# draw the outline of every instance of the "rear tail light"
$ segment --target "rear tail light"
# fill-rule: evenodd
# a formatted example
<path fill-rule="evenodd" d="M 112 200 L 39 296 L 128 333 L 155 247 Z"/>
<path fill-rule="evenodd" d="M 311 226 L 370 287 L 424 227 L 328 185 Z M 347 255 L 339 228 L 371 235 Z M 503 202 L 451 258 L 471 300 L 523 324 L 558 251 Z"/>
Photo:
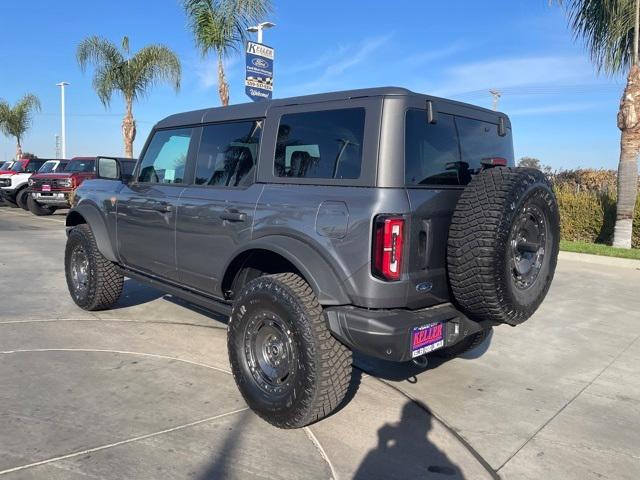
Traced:
<path fill-rule="evenodd" d="M 385 280 L 393 281 L 399 280 L 401 276 L 403 252 L 404 234 L 404 219 L 401 217 L 383 215 L 376 217 L 374 224 L 372 269 L 372 273 L 376 276 Z"/>

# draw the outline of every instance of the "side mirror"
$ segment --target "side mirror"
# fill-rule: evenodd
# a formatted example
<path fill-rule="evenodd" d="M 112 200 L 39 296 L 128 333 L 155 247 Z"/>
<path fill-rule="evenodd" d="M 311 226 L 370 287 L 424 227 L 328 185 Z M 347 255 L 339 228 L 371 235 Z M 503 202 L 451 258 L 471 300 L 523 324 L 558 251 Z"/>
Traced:
<path fill-rule="evenodd" d="M 120 170 L 120 164 L 116 158 L 106 157 L 98 157 L 96 163 L 96 177 L 101 179 L 118 180 L 122 180 L 122 176 Z"/>

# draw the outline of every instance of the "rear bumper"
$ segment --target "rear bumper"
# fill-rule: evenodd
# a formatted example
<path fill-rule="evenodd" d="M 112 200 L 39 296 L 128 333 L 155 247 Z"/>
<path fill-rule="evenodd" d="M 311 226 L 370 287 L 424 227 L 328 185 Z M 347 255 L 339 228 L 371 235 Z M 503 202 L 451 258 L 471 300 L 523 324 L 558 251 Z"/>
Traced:
<path fill-rule="evenodd" d="M 454 345 L 466 337 L 490 326 L 481 322 L 476 322 L 469 319 L 451 304 L 447 303 L 436 306 L 418 310 L 395 309 L 391 310 L 372 310 L 350 306 L 332 307 L 326 308 L 325 312 L 333 335 L 352 349 L 374 357 L 397 362 L 412 360 L 412 332 L 414 328 L 432 324 L 442 323 L 443 341 L 442 348 Z"/>
<path fill-rule="evenodd" d="M 38 191 L 32 191 L 31 194 L 33 199 L 37 202 L 44 205 L 69 208 L 70 204 L 71 192 L 61 191 L 44 192 Z"/>

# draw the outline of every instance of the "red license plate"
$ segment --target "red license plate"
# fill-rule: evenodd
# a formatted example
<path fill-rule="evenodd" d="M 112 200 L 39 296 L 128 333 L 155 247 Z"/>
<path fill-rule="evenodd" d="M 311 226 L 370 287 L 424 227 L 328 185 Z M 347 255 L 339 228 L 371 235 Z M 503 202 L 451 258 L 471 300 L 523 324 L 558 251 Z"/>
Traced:
<path fill-rule="evenodd" d="M 444 338 L 443 334 L 444 330 L 444 326 L 442 322 L 437 322 L 413 328 L 411 336 L 411 356 L 414 358 L 425 354 L 431 352 L 444 346 Z"/>
<path fill-rule="evenodd" d="M 45 192 L 50 192 L 51 190 L 51 186 L 49 185 L 43 185 L 42 187 L 42 191 Z"/>

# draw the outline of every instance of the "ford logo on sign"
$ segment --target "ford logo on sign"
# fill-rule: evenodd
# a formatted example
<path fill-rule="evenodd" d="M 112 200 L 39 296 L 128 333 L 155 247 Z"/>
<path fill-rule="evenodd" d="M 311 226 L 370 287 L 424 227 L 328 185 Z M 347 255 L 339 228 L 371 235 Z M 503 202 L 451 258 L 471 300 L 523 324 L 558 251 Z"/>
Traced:
<path fill-rule="evenodd" d="M 252 64 L 257 67 L 260 68 L 267 68 L 268 66 L 268 62 L 262 59 L 258 58 L 254 58 L 252 61 Z"/>

